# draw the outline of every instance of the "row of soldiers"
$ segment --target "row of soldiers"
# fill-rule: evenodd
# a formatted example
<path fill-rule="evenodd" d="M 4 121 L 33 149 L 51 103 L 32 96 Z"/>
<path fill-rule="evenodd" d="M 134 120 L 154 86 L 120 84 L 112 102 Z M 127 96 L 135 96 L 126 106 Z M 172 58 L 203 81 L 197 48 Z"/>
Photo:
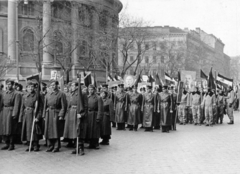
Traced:
<path fill-rule="evenodd" d="M 14 150 L 14 146 L 16 137 L 19 133 L 19 123 L 22 123 L 21 134 L 21 140 L 26 142 L 30 146 L 25 151 L 39 151 L 39 142 L 44 136 L 47 141 L 48 148 L 46 152 L 59 152 L 61 145 L 60 138 L 63 137 L 69 142 L 68 145 L 77 144 L 77 148 L 72 153 L 74 154 L 79 153 L 84 156 L 84 144 L 85 142 L 89 143 L 88 149 L 99 149 L 99 137 L 103 139 L 100 144 L 105 145 L 109 145 L 109 140 L 111 137 L 111 127 L 110 122 L 111 108 L 111 100 L 107 98 L 108 93 L 103 91 L 101 92 L 100 96 L 96 94 L 94 85 L 89 85 L 88 91 L 83 93 L 82 96 L 84 109 L 82 113 L 77 113 L 77 108 L 79 97 L 78 88 L 79 84 L 75 81 L 71 83 L 71 93 L 67 94 L 59 90 L 59 85 L 58 81 L 52 80 L 50 83 L 50 91 L 46 92 L 46 86 L 40 93 L 37 82 L 27 81 L 27 92 L 21 92 L 14 89 L 14 81 L 10 79 L 6 81 L 7 87 L 7 91 L 0 91 L 0 133 L 6 145 L 0 149 L 5 150 Z"/>

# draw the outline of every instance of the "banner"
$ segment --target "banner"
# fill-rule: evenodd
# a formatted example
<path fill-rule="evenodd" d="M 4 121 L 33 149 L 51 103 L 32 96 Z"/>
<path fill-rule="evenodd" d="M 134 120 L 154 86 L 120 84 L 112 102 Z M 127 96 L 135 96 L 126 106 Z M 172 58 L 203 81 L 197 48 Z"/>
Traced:
<path fill-rule="evenodd" d="M 185 82 L 184 83 L 184 86 L 188 88 L 189 89 L 191 89 L 195 87 L 196 76 L 196 72 L 194 71 L 188 71 L 182 70 L 181 73 L 181 81 Z"/>
<path fill-rule="evenodd" d="M 58 80 L 56 79 L 60 78 L 61 74 L 60 75 L 60 71 L 55 70 L 51 70 L 51 75 L 50 79 Z"/>
<path fill-rule="evenodd" d="M 129 75 L 125 75 L 124 80 L 124 87 L 132 87 L 133 86 L 136 79 L 135 76 Z"/>

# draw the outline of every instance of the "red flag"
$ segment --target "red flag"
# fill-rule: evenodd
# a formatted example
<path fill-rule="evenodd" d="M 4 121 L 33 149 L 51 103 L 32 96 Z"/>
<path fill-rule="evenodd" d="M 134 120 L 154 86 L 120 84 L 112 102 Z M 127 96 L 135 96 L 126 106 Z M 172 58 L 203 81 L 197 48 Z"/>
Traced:
<path fill-rule="evenodd" d="M 212 72 L 212 67 L 209 74 L 208 85 L 208 87 L 211 89 L 216 89 L 216 84 L 215 86 L 214 78 Z"/>
<path fill-rule="evenodd" d="M 83 97 L 81 87 L 81 77 L 80 73 L 77 74 L 78 80 L 78 97 L 77 108 L 77 112 L 78 114 L 82 114 L 84 111 Z"/>

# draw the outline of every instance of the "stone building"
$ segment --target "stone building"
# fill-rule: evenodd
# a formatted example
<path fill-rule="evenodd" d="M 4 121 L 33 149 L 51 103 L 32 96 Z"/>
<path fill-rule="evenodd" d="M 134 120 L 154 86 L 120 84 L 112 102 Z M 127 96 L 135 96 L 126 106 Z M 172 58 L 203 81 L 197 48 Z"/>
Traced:
<path fill-rule="evenodd" d="M 207 75 L 212 67 L 214 72 L 219 73 L 228 77 L 230 76 L 230 57 L 224 53 L 224 43 L 213 35 L 212 34 L 208 34 L 199 28 L 195 30 L 182 29 L 174 27 L 164 26 L 165 27 L 158 26 L 153 27 L 146 27 L 147 31 L 150 33 L 142 47 L 142 61 L 139 66 L 139 71 L 143 68 L 143 74 L 156 74 L 156 73 L 160 74 L 163 79 L 164 75 L 164 72 L 168 72 L 172 77 L 177 77 L 178 70 L 182 70 L 197 71 L 197 78 L 199 78 L 199 73 L 201 68 Z M 129 61 L 132 61 L 136 58 L 137 52 L 136 48 L 129 51 Z M 119 66 L 122 66 L 123 60 L 121 50 L 119 50 L 118 60 Z M 134 64 L 133 67 L 128 70 L 128 74 L 132 74 L 136 64 Z"/>
<path fill-rule="evenodd" d="M 63 70 L 70 73 L 70 78 L 76 78 L 77 71 L 85 69 L 89 71 L 96 70 L 96 74 L 98 81 L 105 81 L 105 70 L 95 58 L 92 64 L 89 63 L 92 56 L 97 57 L 96 51 L 97 47 L 96 43 L 99 43 L 100 38 L 108 36 L 113 38 L 117 38 L 116 36 L 118 28 L 118 15 L 122 8 L 122 3 L 118 0 L 33 0 L 9 0 L 7 1 L 0 1 L 0 52 L 8 56 L 14 64 L 3 77 L 5 79 L 10 77 L 20 81 L 25 80 L 25 77 L 41 71 L 43 80 L 50 80 L 50 74 L 52 69 Z M 117 51 L 117 44 L 111 46 L 112 49 L 108 51 L 108 56 L 112 58 L 117 58 L 117 54 L 113 54 Z"/>

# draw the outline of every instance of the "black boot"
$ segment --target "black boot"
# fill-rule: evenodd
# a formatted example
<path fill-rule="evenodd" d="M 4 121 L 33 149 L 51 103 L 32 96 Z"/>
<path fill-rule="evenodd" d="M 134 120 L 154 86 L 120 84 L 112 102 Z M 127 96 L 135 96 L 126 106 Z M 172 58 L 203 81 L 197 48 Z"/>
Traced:
<path fill-rule="evenodd" d="M 135 125 L 134 128 L 135 131 L 139 130 L 138 129 L 138 125 Z"/>
<path fill-rule="evenodd" d="M 133 125 L 129 125 L 129 131 L 133 131 Z"/>
<path fill-rule="evenodd" d="M 234 121 L 233 120 L 228 123 L 229 125 L 234 124 Z"/>
<path fill-rule="evenodd" d="M 116 127 L 116 123 L 114 122 L 112 122 L 112 127 L 115 128 Z"/>

